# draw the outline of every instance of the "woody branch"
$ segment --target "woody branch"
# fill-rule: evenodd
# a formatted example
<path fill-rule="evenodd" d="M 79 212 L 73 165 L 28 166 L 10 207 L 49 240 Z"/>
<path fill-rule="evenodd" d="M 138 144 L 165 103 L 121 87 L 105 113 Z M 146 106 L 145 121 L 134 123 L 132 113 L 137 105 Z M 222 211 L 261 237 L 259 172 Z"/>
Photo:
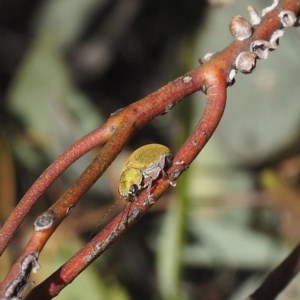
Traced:
<path fill-rule="evenodd" d="M 111 116 L 108 122 L 88 137 L 85 141 L 92 140 L 91 144 L 82 142 L 77 145 L 80 153 L 72 156 L 70 161 L 64 155 L 57 160 L 62 162 L 62 167 L 55 161 L 57 170 L 53 171 L 53 164 L 45 171 L 49 176 L 42 176 L 33 186 L 32 192 L 26 197 L 19 209 L 8 221 L 0 232 L 0 236 L 3 240 L 0 250 L 4 250 L 15 231 L 34 203 L 60 173 L 77 158 L 98 144 L 106 143 L 91 164 L 54 205 L 36 219 L 32 237 L 7 276 L 0 286 L 0 296 L 5 298 L 7 295 L 18 296 L 21 287 L 15 282 L 20 276 L 28 277 L 31 271 L 36 269 L 36 261 L 45 244 L 60 223 L 70 214 L 71 210 L 80 199 L 92 185 L 104 172 L 135 132 L 155 117 L 169 111 L 171 107 L 180 101 L 186 96 L 202 89 L 207 95 L 207 103 L 205 111 L 195 130 L 176 154 L 172 165 L 167 172 L 170 180 L 162 178 L 155 183 L 150 198 L 146 193 L 142 193 L 134 203 L 112 221 L 88 244 L 29 294 L 27 299 L 50 299 L 59 293 L 62 288 L 66 286 L 126 230 L 127 226 L 121 226 L 123 215 L 128 215 L 126 225 L 130 226 L 140 218 L 155 202 L 169 186 L 170 181 L 176 181 L 181 174 L 199 153 L 212 135 L 222 116 L 226 99 L 226 87 L 233 83 L 235 72 L 240 71 L 246 73 L 252 72 L 257 58 L 266 58 L 269 52 L 277 48 L 279 38 L 282 34 L 282 28 L 295 25 L 298 21 L 297 16 L 299 12 L 299 1 L 293 0 L 284 0 L 279 2 L 275 0 L 272 6 L 262 11 L 262 18 L 251 6 L 249 9 L 252 25 L 240 17 L 232 18 L 230 26 L 232 34 L 237 38 L 228 47 L 218 54 L 206 56 L 203 61 L 203 65 L 169 83 L 157 91 Z M 67 153 L 73 153 L 74 145 Z M 15 220 L 16 226 L 11 225 Z"/>

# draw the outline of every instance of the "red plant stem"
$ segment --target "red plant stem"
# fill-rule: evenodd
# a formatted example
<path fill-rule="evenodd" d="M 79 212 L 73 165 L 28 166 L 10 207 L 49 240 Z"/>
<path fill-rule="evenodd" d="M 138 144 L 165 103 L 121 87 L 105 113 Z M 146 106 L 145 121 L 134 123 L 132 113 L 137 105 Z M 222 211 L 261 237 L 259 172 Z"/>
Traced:
<path fill-rule="evenodd" d="M 28 212 L 38 199 L 50 185 L 67 167 L 84 154 L 98 145 L 106 141 L 112 134 L 115 128 L 120 121 L 119 118 L 114 118 L 115 124 L 110 124 L 111 119 L 101 127 L 85 137 L 76 143 L 49 166 L 31 187 L 21 200 L 17 206 L 9 217 L 0 231 L 0 255 L 1 255 L 20 224 Z M 235 41 L 226 49 L 222 53 L 222 60 L 220 57 L 219 61 L 231 61 L 237 54 L 248 49 L 250 42 L 256 39 L 261 39 L 268 40 L 273 32 L 275 27 L 281 27 L 277 16 L 281 10 L 289 10 L 297 13 L 299 4 L 294 0 L 286 0 L 281 3 L 263 19 L 262 23 L 257 27 L 252 37 L 246 41 L 242 42 Z M 216 64 L 219 62 L 214 59 L 214 63 Z"/>
<path fill-rule="evenodd" d="M 17 229 L 27 214 L 40 197 L 55 180 L 60 175 L 79 158 L 86 153 L 100 144 L 104 143 L 113 132 L 114 125 L 113 122 L 107 122 L 105 125 L 95 130 L 78 141 L 61 155 L 42 173 L 25 194 L 8 218 L 0 231 L 0 256 L 1 256 Z"/>
<path fill-rule="evenodd" d="M 203 117 L 195 130 L 175 156 L 173 166 L 168 170 L 169 178 L 175 181 L 201 150 L 212 134 L 221 118 L 224 109 L 226 97 L 226 88 L 228 75 L 232 68 L 237 55 L 243 51 L 249 51 L 250 43 L 256 40 L 269 40 L 275 30 L 281 28 L 281 24 L 278 15 L 281 10 L 289 10 L 298 13 L 299 7 L 299 1 L 293 0 L 283 0 L 270 12 L 265 15 L 261 23 L 255 27 L 252 37 L 244 41 L 235 41 L 223 51 L 215 56 L 206 64 L 169 83 L 164 87 L 126 108 L 114 116 L 115 122 L 114 133 L 109 135 L 109 139 L 91 164 L 63 195 L 44 215 L 53 216 L 53 222 L 49 228 L 33 232 L 31 239 L 5 279 L 0 286 L 0 299 L 4 295 L 7 288 L 17 277 L 20 265 L 31 252 L 40 253 L 48 239 L 58 226 L 70 212 L 72 208 L 92 185 L 103 173 L 135 132 L 155 117 L 169 111 L 171 107 L 186 96 L 202 88 L 207 91 L 208 103 Z M 128 227 L 123 224 L 122 216 L 126 216 L 126 225 L 130 225 L 143 215 L 146 211 L 169 186 L 169 182 L 162 178 L 156 182 L 153 193 L 150 198 L 145 192 L 135 201 L 125 209 L 124 213 L 115 218 L 112 222 L 83 249 L 61 268 L 34 290 L 29 298 L 38 295 L 38 299 L 49 299 L 58 293 L 63 287 L 69 283 L 112 243 Z"/>
<path fill-rule="evenodd" d="M 139 196 L 134 202 L 127 205 L 123 211 L 116 217 L 97 235 L 83 248 L 58 270 L 50 276 L 42 283 L 30 292 L 26 299 L 30 300 L 39 299 L 50 299 L 54 297 L 67 285 L 71 282 L 88 266 L 100 255 L 116 241 L 124 231 L 144 215 L 165 191 L 169 186 L 169 181 L 163 178 L 154 186 L 154 190 L 150 197 L 146 191 Z M 193 160 L 198 154 L 210 138 L 217 126 L 222 116 L 225 107 L 226 99 L 226 82 L 222 74 L 218 74 L 219 78 L 214 79 L 214 86 L 209 86 L 207 93 L 208 102 L 204 113 L 196 128 L 175 156 L 173 165 L 168 171 L 169 178 L 176 180 L 182 172 Z M 175 162 L 185 162 L 177 164 Z"/>
<path fill-rule="evenodd" d="M 152 94 L 139 101 L 134 103 L 128 107 L 114 115 L 113 118 L 117 118 L 116 124 L 118 124 L 113 134 L 108 140 L 91 164 L 87 168 L 75 181 L 71 186 L 43 215 L 53 215 L 53 222 L 51 227 L 41 231 L 34 231 L 30 240 L 4 280 L 0 285 L 0 298 L 10 284 L 18 274 L 21 262 L 31 253 L 40 253 L 49 238 L 58 226 L 70 212 L 73 207 L 93 184 L 103 173 L 135 132 L 142 126 L 147 123 L 156 116 L 169 111 L 171 107 L 185 96 L 200 89 L 202 84 L 202 79 L 199 75 L 199 69 L 187 73 L 189 74 L 178 78 Z M 185 81 L 186 76 L 193 79 L 188 82 Z"/>

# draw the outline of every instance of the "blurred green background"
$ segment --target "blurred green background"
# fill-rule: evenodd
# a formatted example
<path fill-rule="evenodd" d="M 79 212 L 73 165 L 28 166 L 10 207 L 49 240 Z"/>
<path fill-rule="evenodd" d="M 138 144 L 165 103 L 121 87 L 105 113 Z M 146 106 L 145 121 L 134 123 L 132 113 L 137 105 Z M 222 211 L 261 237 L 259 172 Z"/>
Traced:
<path fill-rule="evenodd" d="M 228 89 L 228 102 L 224 116 L 214 136 L 186 173 L 180 178 L 177 187 L 171 189 L 138 224 L 131 229 L 111 248 L 59 295 L 56 299 L 204 299 L 208 300 L 229 299 L 242 299 L 255 290 L 267 272 L 277 265 L 300 239 L 300 149 L 299 144 L 300 113 L 299 90 L 300 66 L 300 28 L 289 28 L 281 39 L 279 49 L 271 53 L 267 61 L 258 61 L 257 69 L 250 75 L 237 74 L 235 85 Z M 247 5 L 251 4 L 258 10 L 270 5 L 270 1 L 190 0 L 185 1 L 131 0 L 0 0 L 0 220 L 2 224 L 14 206 L 41 172 L 61 153 L 77 140 L 103 123 L 112 112 L 137 100 L 198 65 L 198 59 L 208 52 L 220 51 L 232 41 L 228 28 L 230 16 L 240 14 L 247 18 Z M 173 108 L 169 114 L 160 117 L 144 128 L 131 140 L 128 146 L 53 236 L 41 254 L 40 260 L 42 268 L 33 279 L 37 284 L 55 270 L 86 243 L 95 229 L 102 226 L 125 205 L 120 200 L 107 215 L 107 210 L 118 198 L 117 189 L 121 165 L 133 149 L 151 142 L 163 143 L 176 152 L 199 119 L 205 105 L 205 95 L 197 93 Z M 10 247 L 0 260 L 0 280 L 4 276 L 30 235 L 32 223 L 37 215 L 53 203 L 82 171 L 97 152 L 92 152 L 83 157 L 55 182 L 30 213 Z M 280 299 L 299 299 L 300 292 L 297 278 Z"/>

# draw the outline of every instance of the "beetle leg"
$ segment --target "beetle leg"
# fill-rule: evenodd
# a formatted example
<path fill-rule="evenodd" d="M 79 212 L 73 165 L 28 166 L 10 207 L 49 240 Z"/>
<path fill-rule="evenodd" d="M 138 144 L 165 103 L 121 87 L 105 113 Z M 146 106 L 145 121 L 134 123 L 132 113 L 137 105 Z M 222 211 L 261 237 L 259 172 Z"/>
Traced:
<path fill-rule="evenodd" d="M 163 178 L 169 177 L 168 176 L 164 170 L 164 168 L 165 168 L 171 165 L 172 163 L 172 159 L 173 155 L 171 154 L 167 154 L 165 155 L 161 155 L 161 157 L 159 161 L 158 166 L 160 167 Z"/>
<path fill-rule="evenodd" d="M 150 176 L 150 178 L 148 182 L 147 190 L 147 194 L 150 195 L 151 193 L 151 191 L 153 180 Z"/>

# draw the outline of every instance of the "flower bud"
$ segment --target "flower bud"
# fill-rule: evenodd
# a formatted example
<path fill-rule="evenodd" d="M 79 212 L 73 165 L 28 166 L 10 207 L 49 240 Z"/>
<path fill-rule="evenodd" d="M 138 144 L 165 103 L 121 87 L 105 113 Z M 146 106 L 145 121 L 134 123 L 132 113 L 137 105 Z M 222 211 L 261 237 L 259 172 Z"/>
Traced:
<path fill-rule="evenodd" d="M 270 50 L 273 50 L 273 48 L 270 42 L 262 40 L 257 40 L 253 42 L 252 42 L 250 46 L 250 50 L 255 53 L 258 58 L 263 59 L 267 59 L 268 55 Z"/>
<path fill-rule="evenodd" d="M 245 52 L 241 52 L 237 57 L 235 61 L 235 66 L 237 70 L 243 73 L 251 73 L 254 68 L 255 68 L 256 62 L 256 55 L 254 52 L 246 51 Z"/>
<path fill-rule="evenodd" d="M 230 31 L 233 36 L 237 39 L 242 41 L 248 38 L 252 35 L 253 30 L 251 25 L 247 20 L 240 16 L 235 16 L 231 18 L 229 26 Z"/>
<path fill-rule="evenodd" d="M 247 9 L 249 13 L 250 17 L 251 24 L 254 26 L 260 24 L 261 20 L 261 18 L 259 14 L 257 12 L 254 7 L 250 6 L 248 6 Z"/>
<path fill-rule="evenodd" d="M 294 12 L 290 11 L 281 11 L 278 16 L 279 16 L 281 23 L 283 27 L 290 27 L 296 24 L 297 18 Z"/>
<path fill-rule="evenodd" d="M 275 8 L 277 8 L 275 7 L 279 4 L 279 0 L 273 0 L 273 2 L 271 6 L 267 7 L 262 10 L 262 14 L 260 15 L 264 16 Z"/>

